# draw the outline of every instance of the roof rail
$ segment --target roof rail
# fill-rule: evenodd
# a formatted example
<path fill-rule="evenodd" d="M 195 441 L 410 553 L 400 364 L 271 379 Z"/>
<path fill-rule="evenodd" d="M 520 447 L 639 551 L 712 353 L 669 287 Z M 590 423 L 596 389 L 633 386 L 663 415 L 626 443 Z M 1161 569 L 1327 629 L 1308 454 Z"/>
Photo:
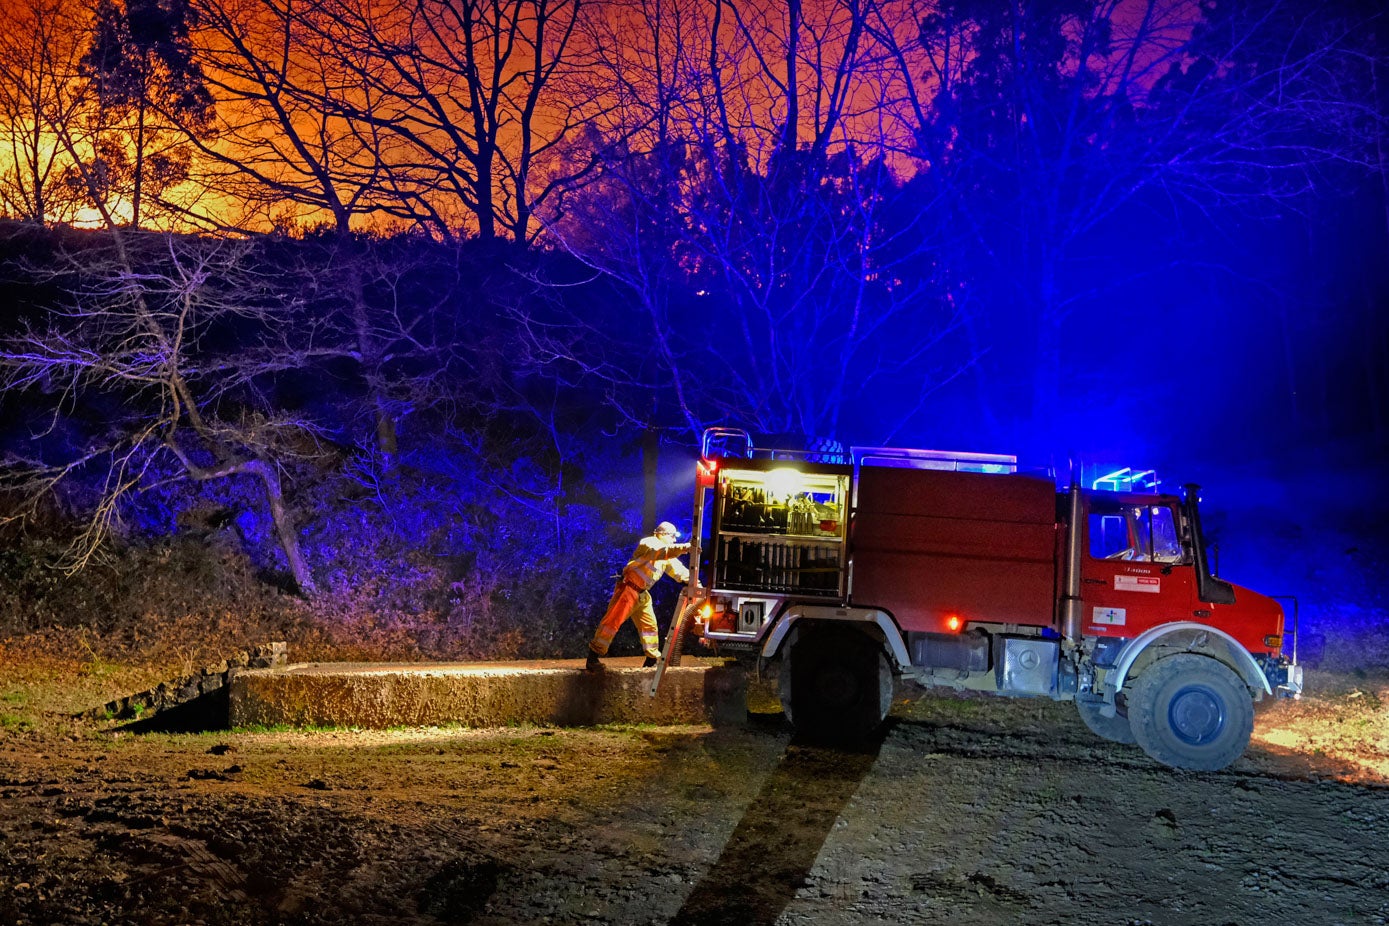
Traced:
<path fill-rule="evenodd" d="M 719 427 L 711 427 L 704 431 L 701 442 L 701 454 L 704 459 L 724 458 L 745 459 L 779 460 L 846 465 L 850 462 L 849 454 L 842 444 L 835 440 L 782 437 L 781 441 L 794 446 L 755 446 L 752 433 L 742 429 Z M 779 440 L 775 435 L 770 440 Z"/>
<path fill-rule="evenodd" d="M 860 447 L 854 446 L 852 452 L 856 465 L 987 473 L 1017 473 L 1017 459 L 1015 455 L 889 447 Z"/>
<path fill-rule="evenodd" d="M 1016 455 L 894 447 L 850 447 L 847 453 L 835 442 L 823 442 L 826 446 L 811 449 L 767 448 L 755 447 L 751 433 L 739 428 L 711 427 L 704 431 L 701 443 L 701 454 L 704 459 L 722 458 L 799 460 L 810 462 L 849 464 L 853 465 L 986 473 L 1018 473 Z"/>
<path fill-rule="evenodd" d="M 753 443 L 749 433 L 741 429 L 721 427 L 709 427 L 703 433 L 701 443 L 701 456 L 705 459 L 712 459 L 718 457 L 736 456 L 750 459 L 753 455 Z M 730 441 L 738 450 L 737 454 L 730 452 Z"/>

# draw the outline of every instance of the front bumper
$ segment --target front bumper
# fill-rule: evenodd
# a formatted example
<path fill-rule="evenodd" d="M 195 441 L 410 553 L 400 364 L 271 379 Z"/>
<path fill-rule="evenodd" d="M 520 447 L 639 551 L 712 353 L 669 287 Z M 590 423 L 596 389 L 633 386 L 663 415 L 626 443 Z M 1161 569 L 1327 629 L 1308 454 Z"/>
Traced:
<path fill-rule="evenodd" d="M 1303 669 L 1301 665 L 1281 660 L 1279 662 L 1266 664 L 1262 667 L 1275 696 L 1281 698 L 1300 699 L 1303 689 Z"/>

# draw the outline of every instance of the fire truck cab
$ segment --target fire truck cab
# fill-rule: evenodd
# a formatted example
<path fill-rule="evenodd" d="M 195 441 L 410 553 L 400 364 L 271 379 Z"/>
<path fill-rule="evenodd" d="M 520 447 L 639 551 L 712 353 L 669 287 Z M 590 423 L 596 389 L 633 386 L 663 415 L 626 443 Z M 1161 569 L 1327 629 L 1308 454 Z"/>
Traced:
<path fill-rule="evenodd" d="M 745 431 L 713 428 L 705 434 L 698 466 L 691 573 L 664 662 L 677 662 L 683 627 L 717 653 L 746 658 L 761 672 L 774 672 L 784 710 L 799 731 L 833 740 L 865 735 L 884 722 L 898 680 L 999 694 L 1073 701 L 1086 725 L 1102 738 L 1138 746 L 1169 766 L 1221 769 L 1244 753 L 1253 726 L 1253 701 L 1269 695 L 1296 697 L 1301 691 L 1301 668 L 1282 651 L 1293 639 L 1278 601 L 1214 577 L 1208 566 L 1195 485 L 1178 495 L 1160 493 L 1153 473 L 1126 473 L 1083 489 L 1075 478 L 1059 489 L 1054 476 L 1019 472 L 1015 456 L 892 448 L 758 449 Z"/>

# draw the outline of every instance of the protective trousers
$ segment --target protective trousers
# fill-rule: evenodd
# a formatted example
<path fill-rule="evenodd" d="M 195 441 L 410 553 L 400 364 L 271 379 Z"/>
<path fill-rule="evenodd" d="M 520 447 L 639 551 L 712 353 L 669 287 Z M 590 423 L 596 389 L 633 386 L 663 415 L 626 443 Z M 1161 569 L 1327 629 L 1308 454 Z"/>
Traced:
<path fill-rule="evenodd" d="M 659 658 L 659 631 L 649 592 L 622 579 L 618 582 L 606 611 L 590 644 L 590 649 L 600 656 L 606 655 L 613 638 L 625 620 L 631 619 L 638 630 L 645 655 Z"/>

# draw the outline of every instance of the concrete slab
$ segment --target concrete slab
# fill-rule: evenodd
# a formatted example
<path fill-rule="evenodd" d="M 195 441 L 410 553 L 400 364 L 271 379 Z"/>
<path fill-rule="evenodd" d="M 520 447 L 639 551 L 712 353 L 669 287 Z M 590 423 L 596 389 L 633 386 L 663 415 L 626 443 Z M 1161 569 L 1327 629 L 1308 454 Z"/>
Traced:
<path fill-rule="evenodd" d="M 428 664 L 313 663 L 238 672 L 230 682 L 229 716 L 231 727 L 264 725 L 386 727 L 457 723 L 475 728 L 518 724 L 589 725 L 603 723 L 738 723 L 746 718 L 746 673 L 722 660 L 685 657 L 679 667 L 666 669 L 657 698 L 647 694 L 654 670 L 640 668 L 641 657 L 606 659 L 604 672 L 587 672 L 580 660 Z"/>

